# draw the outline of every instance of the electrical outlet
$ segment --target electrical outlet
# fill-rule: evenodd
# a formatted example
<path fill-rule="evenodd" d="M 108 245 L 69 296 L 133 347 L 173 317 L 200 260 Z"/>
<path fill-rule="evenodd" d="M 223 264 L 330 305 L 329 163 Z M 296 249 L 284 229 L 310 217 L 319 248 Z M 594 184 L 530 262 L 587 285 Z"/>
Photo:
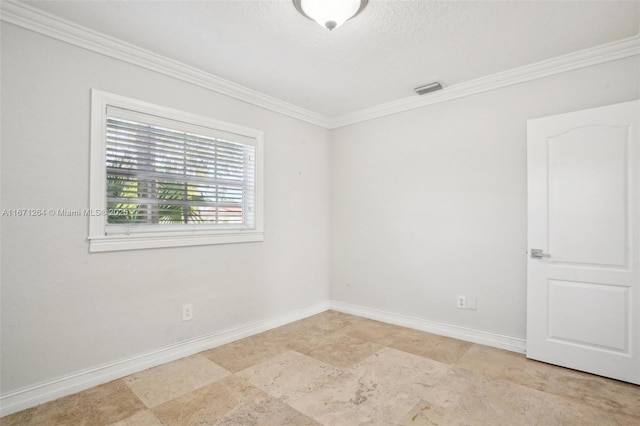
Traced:
<path fill-rule="evenodd" d="M 466 309 L 466 297 L 463 295 L 458 295 L 457 298 L 457 308 L 460 309 Z"/>
<path fill-rule="evenodd" d="M 182 321 L 189 321 L 193 319 L 193 305 L 191 304 L 183 304 L 183 317 Z"/>

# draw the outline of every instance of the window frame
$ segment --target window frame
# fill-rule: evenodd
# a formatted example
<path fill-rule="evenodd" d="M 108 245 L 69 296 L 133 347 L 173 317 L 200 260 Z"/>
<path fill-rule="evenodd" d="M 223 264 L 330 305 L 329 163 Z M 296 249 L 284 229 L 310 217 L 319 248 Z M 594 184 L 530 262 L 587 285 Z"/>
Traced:
<path fill-rule="evenodd" d="M 262 131 L 249 128 L 146 102 L 98 90 L 91 89 L 91 126 L 89 223 L 89 251 L 96 252 L 220 244 L 264 241 L 264 205 L 263 188 L 264 136 Z M 107 192 L 106 147 L 107 107 L 120 108 L 192 125 L 209 128 L 213 131 L 240 136 L 239 140 L 251 139 L 255 148 L 255 188 L 254 213 L 255 221 L 254 228 L 221 226 L 217 227 L 208 225 L 199 228 L 190 224 L 180 225 L 163 225 L 163 230 L 143 230 L 136 232 L 117 234 L 107 233 Z"/>

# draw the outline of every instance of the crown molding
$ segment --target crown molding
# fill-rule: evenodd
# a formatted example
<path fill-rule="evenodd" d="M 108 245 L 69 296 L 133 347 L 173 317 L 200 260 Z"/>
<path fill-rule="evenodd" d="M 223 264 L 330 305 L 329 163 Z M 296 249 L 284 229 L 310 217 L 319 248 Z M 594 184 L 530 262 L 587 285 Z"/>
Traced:
<path fill-rule="evenodd" d="M 575 52 L 447 87 L 440 91 L 424 96 L 412 96 L 334 117 L 328 117 L 251 89 L 201 70 L 62 19 L 20 2 L 0 0 L 0 20 L 71 44 L 101 54 L 163 74 L 248 103 L 325 128 L 334 129 L 385 116 L 537 79 L 640 54 L 640 35 Z"/>
<path fill-rule="evenodd" d="M 364 121 L 459 98 L 509 86 L 557 74 L 603 63 L 640 54 L 640 35 L 582 50 L 547 60 L 538 62 L 447 87 L 442 90 L 423 96 L 412 96 L 331 118 L 330 128 L 334 129 Z"/>
<path fill-rule="evenodd" d="M 163 74 L 272 111 L 323 127 L 329 128 L 330 118 L 246 87 L 144 49 L 60 18 L 23 3 L 14 1 L 1 1 L 0 20 L 82 48 Z"/>

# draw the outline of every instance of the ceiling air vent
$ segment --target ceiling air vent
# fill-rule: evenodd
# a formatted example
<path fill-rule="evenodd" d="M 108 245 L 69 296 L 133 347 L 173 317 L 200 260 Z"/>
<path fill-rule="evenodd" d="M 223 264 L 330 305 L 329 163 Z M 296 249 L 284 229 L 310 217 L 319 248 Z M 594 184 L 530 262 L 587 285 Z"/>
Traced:
<path fill-rule="evenodd" d="M 443 88 L 441 84 L 438 82 L 434 82 L 429 84 L 415 88 L 414 90 L 418 95 L 422 95 L 431 92 L 439 90 Z"/>

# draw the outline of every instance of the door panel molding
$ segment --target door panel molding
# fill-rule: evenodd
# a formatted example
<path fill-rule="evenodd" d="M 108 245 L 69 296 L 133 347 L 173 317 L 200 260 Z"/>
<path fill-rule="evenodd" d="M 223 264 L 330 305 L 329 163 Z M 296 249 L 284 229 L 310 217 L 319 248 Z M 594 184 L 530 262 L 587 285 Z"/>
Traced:
<path fill-rule="evenodd" d="M 629 315 L 630 287 L 588 282 L 551 279 L 547 281 L 548 293 L 547 328 L 547 338 L 556 341 L 569 342 L 587 347 L 603 349 L 619 353 L 630 354 L 630 332 Z M 555 321 L 555 317 L 571 315 L 571 321 L 567 326 L 567 321 Z M 600 317 L 603 313 L 609 316 L 606 320 Z M 598 310 L 604 303 L 606 309 Z M 601 327 L 603 323 L 607 324 L 607 329 Z"/>

